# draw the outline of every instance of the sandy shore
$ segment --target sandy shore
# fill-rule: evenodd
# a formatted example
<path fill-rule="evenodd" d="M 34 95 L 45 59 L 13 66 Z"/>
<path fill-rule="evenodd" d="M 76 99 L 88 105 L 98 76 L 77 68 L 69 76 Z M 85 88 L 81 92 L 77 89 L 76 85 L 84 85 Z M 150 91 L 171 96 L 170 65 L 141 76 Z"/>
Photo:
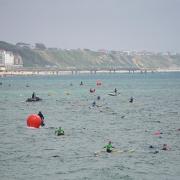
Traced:
<path fill-rule="evenodd" d="M 92 74 L 109 73 L 147 73 L 164 72 L 180 72 L 180 69 L 158 69 L 153 71 L 151 70 L 137 70 L 133 71 L 125 70 L 120 70 L 112 71 L 108 70 L 92 71 L 87 70 L 77 71 L 75 72 L 74 70 L 73 72 L 69 70 L 65 71 L 4 71 L 0 72 L 0 76 L 2 77 L 7 76 L 23 76 L 40 75 L 70 75 L 75 74 L 73 75 L 80 74 Z"/>

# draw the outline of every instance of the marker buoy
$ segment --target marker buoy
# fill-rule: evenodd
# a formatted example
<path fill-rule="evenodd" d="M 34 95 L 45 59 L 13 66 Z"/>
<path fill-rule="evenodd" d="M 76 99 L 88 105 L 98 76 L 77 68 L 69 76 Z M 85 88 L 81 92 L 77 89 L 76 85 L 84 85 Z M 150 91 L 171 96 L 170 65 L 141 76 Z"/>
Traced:
<path fill-rule="evenodd" d="M 96 81 L 96 85 L 99 86 L 103 85 L 102 84 L 100 81 Z"/>
<path fill-rule="evenodd" d="M 39 118 L 41 117 L 36 114 L 32 114 L 28 116 L 27 121 L 27 126 L 30 127 L 39 128 L 42 122 L 41 118 Z"/>

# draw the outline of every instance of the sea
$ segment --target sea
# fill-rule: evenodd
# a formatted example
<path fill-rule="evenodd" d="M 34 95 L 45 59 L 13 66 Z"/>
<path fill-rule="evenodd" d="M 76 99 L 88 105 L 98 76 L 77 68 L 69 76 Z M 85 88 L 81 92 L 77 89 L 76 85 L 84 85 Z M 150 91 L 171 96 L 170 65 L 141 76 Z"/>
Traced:
<path fill-rule="evenodd" d="M 0 180 L 121 180 L 150 180 L 154 179 L 161 180 L 180 180 L 180 73 L 176 72 L 166 73 L 160 73 L 110 73 L 66 75 L 0 77 L 0 96 Z M 40 110 L 44 116 L 45 126 L 38 129 L 27 128 L 27 117 L 32 114 L 37 114 Z M 104 147 L 110 140 L 116 150 L 113 154 L 102 151 Z M 31 97 L 33 92 L 43 101 L 35 102 L 26 102 L 26 99 Z M 55 129 L 61 126 L 65 132 L 65 136 L 55 136 Z M 163 143 L 168 145 L 168 151 L 162 150 Z M 112 96 L 115 88 L 119 91 L 117 96 Z M 128 101 L 132 96 L 134 100 L 132 104 Z M 96 89 L 94 93 L 90 93 L 90 88 Z M 94 100 L 96 105 L 92 106 Z M 83 85 L 79 85 L 82 80 Z M 96 99 L 100 95 L 100 100 Z M 153 149 L 148 147 L 153 145 Z M 99 81 L 100 85 L 96 86 Z"/>

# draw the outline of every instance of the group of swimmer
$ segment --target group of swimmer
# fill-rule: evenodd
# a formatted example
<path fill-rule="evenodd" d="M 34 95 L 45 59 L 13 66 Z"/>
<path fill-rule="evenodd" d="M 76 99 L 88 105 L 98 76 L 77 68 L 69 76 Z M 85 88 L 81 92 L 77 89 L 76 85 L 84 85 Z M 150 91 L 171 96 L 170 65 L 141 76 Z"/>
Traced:
<path fill-rule="evenodd" d="M 55 133 L 55 135 L 60 136 L 65 135 L 64 131 L 62 127 L 58 127 L 60 128 L 56 128 Z M 112 146 L 111 142 L 110 140 L 108 144 L 103 147 L 106 148 L 106 152 L 111 153 L 113 149 L 114 148 L 116 147 Z M 44 120 L 44 116 L 40 110 L 37 115 L 41 118 L 42 121 L 41 125 L 42 127 L 45 126 Z"/>
<path fill-rule="evenodd" d="M 165 151 L 170 150 L 170 148 L 167 144 L 163 144 L 163 147 L 159 150 L 164 150 Z M 156 154 L 159 153 L 159 152 L 160 151 L 156 150 L 152 153 Z M 151 145 L 149 147 L 150 149 L 154 149 L 155 147 Z"/>
<path fill-rule="evenodd" d="M 129 103 L 133 103 L 134 99 L 132 96 L 129 100 Z M 93 101 L 92 103 L 92 107 L 95 107 L 96 105 L 96 101 Z M 118 94 L 118 90 L 115 88 L 113 92 L 117 95 Z M 97 100 L 100 100 L 102 98 L 99 96 L 97 96 Z M 90 89 L 90 92 L 95 92 L 95 88 L 94 90 L 92 89 Z"/>
<path fill-rule="evenodd" d="M 113 146 L 111 141 L 109 141 L 108 144 L 107 144 L 103 147 L 106 151 L 108 153 L 114 152 L 113 151 L 115 147 Z M 57 129 L 56 127 L 55 134 L 55 135 L 60 136 L 65 135 L 65 133 L 62 127 L 58 127 Z M 45 126 L 44 120 L 44 116 L 40 110 L 38 114 L 38 115 L 41 119 L 42 121 L 41 125 L 42 127 Z M 170 149 L 168 145 L 167 144 L 163 144 L 163 147 L 160 149 L 165 151 Z M 36 99 L 36 95 L 35 92 L 33 92 L 32 97 L 32 99 Z M 133 103 L 134 99 L 132 96 L 129 101 L 131 103 Z M 118 90 L 115 88 L 113 92 L 116 94 L 118 94 Z M 92 106 L 95 107 L 96 105 L 96 101 L 93 101 Z M 155 147 L 152 145 L 149 146 L 150 149 L 154 149 Z M 95 89 L 90 89 L 90 92 L 94 92 L 93 91 L 95 92 Z M 99 96 L 97 96 L 97 100 L 99 100 L 102 98 Z M 155 153 L 153 154 L 159 153 L 159 151 L 157 150 L 153 152 Z M 81 80 L 80 85 L 81 86 L 83 86 L 83 82 Z"/>
<path fill-rule="evenodd" d="M 104 149 L 105 147 L 107 153 L 111 153 L 115 147 L 113 146 L 111 141 L 109 141 L 107 145 L 104 146 Z M 65 135 L 64 131 L 62 127 L 58 127 L 60 128 L 56 128 L 55 133 L 55 135 L 60 136 Z M 44 120 L 44 116 L 40 110 L 38 113 L 38 115 L 41 119 L 42 121 L 41 125 L 42 127 L 45 126 Z M 167 144 L 163 144 L 163 147 L 160 149 L 165 151 L 170 150 L 170 148 Z M 149 146 L 150 149 L 154 149 L 155 147 L 152 145 Z M 152 153 L 156 154 L 160 152 L 159 151 L 157 150 Z"/>
<path fill-rule="evenodd" d="M 163 144 L 162 148 L 159 149 L 162 150 L 166 151 L 172 149 L 168 146 L 170 145 L 164 144 Z M 154 133 L 152 134 L 158 136 L 160 138 L 162 138 L 161 134 L 162 136 L 163 133 L 162 132 L 158 130 L 159 131 L 157 131 Z M 152 145 L 150 145 L 149 148 L 152 149 L 156 149 L 156 146 Z M 152 152 L 155 154 L 160 153 L 158 152 L 160 151 L 156 150 Z"/>
<path fill-rule="evenodd" d="M 111 153 L 115 147 L 112 145 L 111 141 L 109 141 L 107 145 L 104 146 L 104 148 L 105 148 L 107 153 Z M 170 148 L 167 144 L 163 144 L 163 147 L 160 149 L 165 151 L 170 150 Z M 150 145 L 149 148 L 154 149 L 152 148 L 156 148 L 154 146 Z M 155 152 L 154 150 L 154 154 L 158 153 L 160 152 L 156 150 Z"/>
<path fill-rule="evenodd" d="M 61 127 L 57 128 L 56 127 L 55 133 L 57 136 L 64 135 L 65 134 L 63 128 Z M 40 110 L 37 115 L 41 118 L 41 125 L 42 127 L 45 126 L 44 120 L 44 116 Z"/>

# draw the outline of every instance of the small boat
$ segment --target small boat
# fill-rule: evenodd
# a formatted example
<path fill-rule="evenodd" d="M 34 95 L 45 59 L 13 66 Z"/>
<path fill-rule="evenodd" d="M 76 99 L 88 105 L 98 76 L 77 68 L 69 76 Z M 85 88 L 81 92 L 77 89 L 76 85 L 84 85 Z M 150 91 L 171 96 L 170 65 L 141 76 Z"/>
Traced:
<path fill-rule="evenodd" d="M 29 98 L 25 101 L 27 102 L 31 102 L 42 101 L 42 99 L 38 97 L 34 97 L 36 98 Z"/>

